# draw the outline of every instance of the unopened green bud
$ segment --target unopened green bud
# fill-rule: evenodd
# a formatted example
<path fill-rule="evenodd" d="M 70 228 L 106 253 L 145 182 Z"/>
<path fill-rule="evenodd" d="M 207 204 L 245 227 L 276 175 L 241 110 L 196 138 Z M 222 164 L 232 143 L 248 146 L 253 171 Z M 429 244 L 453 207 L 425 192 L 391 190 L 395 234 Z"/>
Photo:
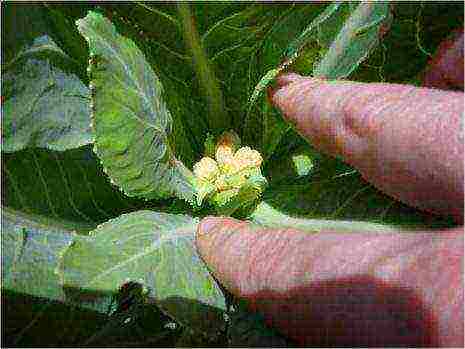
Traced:
<path fill-rule="evenodd" d="M 267 184 L 266 178 L 262 176 L 259 169 L 253 169 L 248 171 L 248 174 L 239 188 L 235 188 L 220 192 L 212 196 L 212 200 L 215 206 L 217 214 L 222 215 L 235 215 L 236 217 L 243 218 L 247 217 L 253 210 L 260 201 L 261 195 L 266 188 Z"/>
<path fill-rule="evenodd" d="M 216 145 L 215 138 L 213 135 L 209 134 L 208 134 L 206 139 L 204 143 L 204 156 L 211 157 L 211 158 L 215 157 Z"/>
<path fill-rule="evenodd" d="M 209 197 L 217 192 L 216 187 L 216 186 L 209 182 L 198 178 L 195 178 L 194 183 L 197 193 L 196 197 L 197 205 L 200 207 L 205 199 Z"/>

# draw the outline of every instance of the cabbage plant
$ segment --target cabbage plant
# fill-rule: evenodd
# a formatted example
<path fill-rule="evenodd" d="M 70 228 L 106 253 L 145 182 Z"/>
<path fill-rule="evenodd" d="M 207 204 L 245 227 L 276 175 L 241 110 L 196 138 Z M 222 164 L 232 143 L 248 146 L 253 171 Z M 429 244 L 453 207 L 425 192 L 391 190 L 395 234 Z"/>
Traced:
<path fill-rule="evenodd" d="M 25 330 L 16 331 L 11 343 L 27 343 L 27 331 L 60 305 L 64 313 L 90 311 L 105 319 L 95 323 L 92 332 L 71 345 L 102 343 L 113 333 L 131 326 L 156 338 L 155 344 L 167 338 L 175 345 L 272 345 L 261 341 L 274 335 L 255 314 L 246 313 L 226 294 L 199 258 L 194 245 L 195 232 L 200 219 L 207 215 L 235 216 L 260 226 L 297 227 L 311 233 L 321 231 L 394 230 L 399 226 L 441 226 L 450 222 L 428 217 L 385 196 L 361 180 L 357 172 L 340 161 L 320 154 L 290 126 L 268 102 L 265 93 L 280 73 L 288 71 L 330 79 L 348 78 L 361 80 L 418 83 L 418 77 L 447 27 L 423 25 L 422 21 L 438 23 L 436 5 L 395 4 L 382 2 L 336 2 L 276 5 L 243 3 L 205 4 L 123 4 L 37 5 L 2 4 L 7 14 L 1 33 L 7 37 L 2 52 L 2 205 L 2 286 L 13 305 L 17 296 L 33 297 L 40 308 Z M 154 309 L 155 320 L 143 320 L 147 308 Z M 451 27 L 455 19 L 444 15 Z"/>

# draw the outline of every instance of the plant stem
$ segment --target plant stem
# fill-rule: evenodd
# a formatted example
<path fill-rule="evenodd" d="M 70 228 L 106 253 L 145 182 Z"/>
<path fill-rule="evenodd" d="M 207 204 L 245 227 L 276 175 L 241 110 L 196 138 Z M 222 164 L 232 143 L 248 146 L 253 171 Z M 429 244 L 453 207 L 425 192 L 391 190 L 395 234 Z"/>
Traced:
<path fill-rule="evenodd" d="M 225 110 L 224 105 L 223 95 L 213 71 L 210 66 L 207 56 L 202 46 L 199 35 L 195 26 L 189 3 L 181 2 L 178 6 L 178 11 L 181 17 L 183 26 L 185 40 L 192 53 L 193 63 L 200 84 L 206 96 L 208 104 L 208 109 L 207 121 L 211 131 L 217 133 L 230 128 L 230 119 Z"/>

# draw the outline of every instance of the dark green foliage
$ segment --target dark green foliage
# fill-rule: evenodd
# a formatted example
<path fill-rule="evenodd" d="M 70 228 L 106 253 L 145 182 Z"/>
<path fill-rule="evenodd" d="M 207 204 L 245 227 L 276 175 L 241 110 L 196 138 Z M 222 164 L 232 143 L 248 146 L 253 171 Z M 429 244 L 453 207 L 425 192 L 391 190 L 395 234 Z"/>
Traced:
<path fill-rule="evenodd" d="M 140 160 L 144 153 L 150 161 L 155 157 L 144 142 L 128 147 L 133 167 L 124 168 L 125 158 L 117 154 L 118 143 L 136 134 L 141 138 L 148 130 L 138 121 L 121 114 L 115 103 L 131 105 L 138 96 L 129 87 L 133 80 L 118 88 L 115 76 L 123 76 L 114 65 L 117 58 L 102 54 L 101 48 L 90 45 L 91 53 L 97 54 L 88 77 L 89 46 L 74 24 L 93 10 L 97 28 L 108 20 L 114 25 L 113 44 L 128 44 L 120 59 L 136 58 L 140 77 L 149 78 L 159 93 L 147 94 L 161 105 L 162 121 L 139 107 L 136 114 L 159 129 L 150 135 L 161 141 L 169 154 L 160 163 L 169 167 L 167 159 L 181 161 L 174 168 L 190 169 L 202 156 L 207 135 L 218 136 L 227 127 L 239 133 L 243 143 L 259 150 L 265 160 L 262 170 L 270 185 L 250 220 L 262 226 L 290 226 L 310 230 L 352 230 L 374 227 L 385 229 L 451 226 L 451 221 L 414 210 L 392 200 L 365 183 L 354 170 L 340 161 L 319 154 L 286 123 L 264 96 L 257 95 L 254 105 L 248 102 L 261 78 L 272 69 L 278 69 L 284 61 L 299 52 L 289 69 L 309 76 L 328 52 L 330 45 L 358 4 L 342 3 L 334 16 L 324 20 L 317 31 L 306 31 L 313 20 L 332 5 L 325 3 L 190 3 L 187 17 L 174 3 L 2 3 L 2 211 L 2 297 L 4 346 L 254 346 L 287 345 L 263 324 L 260 318 L 240 311 L 223 326 L 224 300 L 196 254 L 192 239 L 198 219 L 212 211 L 192 209 L 187 203 L 171 196 L 178 191 L 154 165 Z M 389 3 L 390 10 L 361 27 L 354 28 L 360 37 L 372 35 L 386 19 L 391 29 L 357 51 L 365 60 L 353 58 L 337 75 L 360 81 L 379 81 L 418 84 L 431 54 L 451 31 L 463 26 L 463 3 L 427 2 L 423 3 Z M 106 123 L 99 133 L 107 147 L 97 147 L 97 158 L 89 144 L 93 139 L 87 124 L 88 90 L 91 79 L 103 99 L 94 106 Z M 63 135 L 75 126 L 83 130 L 63 147 L 50 145 L 57 133 L 49 130 L 56 121 L 68 120 L 73 125 L 60 129 Z M 85 291 L 89 276 L 108 271 L 111 283 Z M 190 17 L 199 40 L 194 46 L 184 29 Z M 129 255 L 118 254 L 110 240 L 115 235 L 115 241 L 125 241 Z M 109 263 L 124 266 L 124 257 L 135 263 L 115 276 Z M 158 267 L 162 289 L 154 292 L 154 274 L 143 272 Z M 24 113 L 36 99 L 48 113 Z M 155 200 L 147 201 L 128 197 L 110 182 L 110 177 L 128 193 Z M 11 132 L 11 122 L 24 123 L 22 136 Z M 49 44 L 37 49 L 33 41 L 46 35 Z M 214 302 L 202 302 L 208 292 L 215 295 Z M 48 78 L 63 83 L 48 89 Z M 261 88 L 273 82 L 275 71 Z M 204 319 L 215 313 L 213 325 Z M 221 99 L 221 109 L 210 104 Z M 121 222 L 129 217 L 134 219 L 130 225 Z M 140 253 L 151 262 L 143 264 Z M 37 72 L 33 77 L 26 78 L 29 71 Z M 115 179 L 112 169 L 119 167 Z M 100 160 L 110 176 L 105 175 Z"/>
<path fill-rule="evenodd" d="M 2 154 L 2 204 L 9 207 L 28 213 L 54 218 L 59 218 L 84 223 L 89 227 L 93 227 L 100 223 L 117 216 L 122 213 L 136 210 L 146 204 L 136 200 L 125 197 L 116 187 L 112 186 L 99 165 L 95 155 L 93 154 L 90 146 L 61 153 L 30 149 L 10 154 Z"/>

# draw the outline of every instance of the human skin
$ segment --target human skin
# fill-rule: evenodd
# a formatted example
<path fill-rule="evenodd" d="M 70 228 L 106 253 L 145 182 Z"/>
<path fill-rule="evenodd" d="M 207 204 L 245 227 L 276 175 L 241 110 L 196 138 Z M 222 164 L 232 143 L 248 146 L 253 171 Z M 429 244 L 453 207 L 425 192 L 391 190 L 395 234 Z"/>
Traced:
<path fill-rule="evenodd" d="M 228 218 L 207 217 L 199 225 L 196 242 L 199 253 L 217 279 L 236 296 L 247 300 L 251 310 L 261 312 L 268 323 L 302 346 L 342 346 L 463 347 L 463 227 L 440 231 L 386 233 L 376 232 L 345 233 L 323 232 L 312 234 L 294 229 L 253 229 L 248 223 Z M 365 84 L 346 81 L 332 82 L 305 78 L 292 74 L 279 77 L 278 86 L 271 94 L 272 101 L 304 136 L 323 152 L 340 157 L 358 169 L 364 178 L 384 192 L 410 205 L 433 212 L 453 216 L 459 224 L 463 220 L 463 93 L 388 84 Z"/>
<path fill-rule="evenodd" d="M 459 222 L 463 222 L 463 92 L 446 92 L 438 89 L 420 88 L 405 85 L 377 83 L 367 84 L 348 81 L 331 82 L 314 79 L 303 78 L 295 74 L 291 74 L 278 78 L 278 86 L 273 95 L 273 101 L 284 113 L 288 120 L 294 123 L 302 135 L 310 140 L 314 146 L 330 155 L 340 156 L 347 162 L 359 170 L 364 178 L 385 193 L 394 197 L 407 204 L 439 214 L 452 215 Z"/>
<path fill-rule="evenodd" d="M 423 77 L 423 86 L 428 87 L 434 87 L 443 89 L 456 88 L 463 90 L 464 86 L 464 31 L 462 27 L 461 29 L 453 31 L 450 36 L 441 43 L 437 51 L 431 60 L 430 64 Z"/>
<path fill-rule="evenodd" d="M 372 232 L 366 234 L 325 232 L 310 233 L 292 229 L 253 229 L 245 222 L 228 218 L 205 218 L 199 226 L 196 243 L 201 256 L 217 279 L 235 296 L 246 300 L 250 310 L 260 312 L 264 317 L 267 324 L 275 328 L 299 345 L 323 347 L 463 347 L 463 227 L 440 233 L 422 232 L 392 234 Z"/>

